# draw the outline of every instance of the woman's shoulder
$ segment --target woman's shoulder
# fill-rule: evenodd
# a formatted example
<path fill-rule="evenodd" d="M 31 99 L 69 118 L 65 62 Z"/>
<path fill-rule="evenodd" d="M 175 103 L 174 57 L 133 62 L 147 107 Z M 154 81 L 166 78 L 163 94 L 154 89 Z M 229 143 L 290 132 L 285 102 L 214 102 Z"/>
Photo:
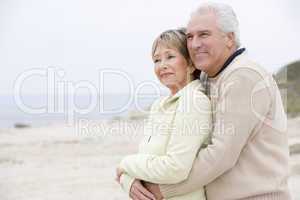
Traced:
<path fill-rule="evenodd" d="M 205 89 L 203 85 L 200 80 L 197 79 L 190 83 L 189 85 L 183 93 L 182 96 L 186 98 L 181 98 L 181 100 L 186 100 L 184 99 L 192 100 L 199 99 L 199 98 L 204 100 L 205 101 L 209 101 L 209 99 L 207 95 L 205 93 Z"/>
<path fill-rule="evenodd" d="M 160 97 L 155 100 L 154 101 L 151 106 L 151 110 L 156 110 L 162 105 L 165 100 L 166 100 L 167 96 L 162 96 Z"/>
<path fill-rule="evenodd" d="M 210 109 L 211 107 L 210 99 L 208 97 L 205 93 L 204 87 L 203 86 L 200 80 L 196 80 L 192 82 L 191 81 L 190 85 L 181 96 L 179 100 L 179 103 L 180 107 L 188 107 L 192 110 L 195 109 L 195 111 L 199 109 L 200 108 L 201 110 L 205 108 Z"/>

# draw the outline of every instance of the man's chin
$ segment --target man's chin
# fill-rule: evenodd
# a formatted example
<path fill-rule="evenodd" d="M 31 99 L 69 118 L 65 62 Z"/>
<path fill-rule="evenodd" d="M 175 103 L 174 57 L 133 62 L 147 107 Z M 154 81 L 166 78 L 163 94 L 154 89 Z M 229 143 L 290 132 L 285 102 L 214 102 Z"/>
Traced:
<path fill-rule="evenodd" d="M 199 62 L 195 64 L 196 69 L 206 72 L 207 68 L 205 63 L 201 62 Z"/>

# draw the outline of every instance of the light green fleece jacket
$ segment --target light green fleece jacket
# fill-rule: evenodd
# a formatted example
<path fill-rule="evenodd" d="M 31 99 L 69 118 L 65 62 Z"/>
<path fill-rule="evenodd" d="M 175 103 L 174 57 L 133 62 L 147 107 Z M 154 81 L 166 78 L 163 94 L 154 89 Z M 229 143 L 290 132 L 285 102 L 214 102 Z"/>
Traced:
<path fill-rule="evenodd" d="M 197 153 L 200 147 L 207 141 L 211 128 L 211 106 L 210 101 L 203 92 L 203 88 L 199 80 L 194 80 L 187 85 L 173 96 L 165 97 L 156 101 L 153 105 L 151 109 L 148 123 L 145 129 L 145 136 L 139 146 L 139 153 L 127 156 L 121 161 L 120 168 L 124 169 L 126 173 L 121 176 L 121 185 L 128 194 L 132 183 L 135 178 L 154 183 L 161 184 L 173 184 L 178 183 L 184 180 L 188 177 Z M 169 198 L 171 200 L 205 200 L 205 196 L 203 187 L 189 193 Z"/>

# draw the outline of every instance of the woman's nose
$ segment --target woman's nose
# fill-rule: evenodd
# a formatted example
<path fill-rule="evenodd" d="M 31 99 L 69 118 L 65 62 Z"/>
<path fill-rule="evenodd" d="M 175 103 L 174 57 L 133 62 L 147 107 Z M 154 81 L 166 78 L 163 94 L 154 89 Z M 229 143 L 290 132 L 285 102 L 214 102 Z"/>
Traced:
<path fill-rule="evenodd" d="M 160 68 L 165 69 L 167 69 L 168 68 L 167 63 L 166 61 L 162 60 L 160 64 Z"/>
<path fill-rule="evenodd" d="M 160 67 L 163 69 L 167 69 L 168 67 L 166 63 L 162 63 Z"/>

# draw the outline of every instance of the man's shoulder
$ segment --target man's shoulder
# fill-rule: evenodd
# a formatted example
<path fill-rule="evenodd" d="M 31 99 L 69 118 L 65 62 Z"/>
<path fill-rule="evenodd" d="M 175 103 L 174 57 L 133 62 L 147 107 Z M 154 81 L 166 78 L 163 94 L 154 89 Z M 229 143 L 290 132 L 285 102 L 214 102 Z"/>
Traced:
<path fill-rule="evenodd" d="M 252 97 L 257 94 L 264 93 L 269 94 L 265 96 L 271 98 L 276 91 L 278 93 L 278 88 L 274 79 L 271 73 L 270 73 L 260 65 L 256 62 L 250 59 L 246 56 L 241 56 L 230 65 L 228 67 L 221 76 L 219 80 L 218 84 L 216 88 L 224 94 L 229 91 L 233 91 L 237 94 L 236 98 L 242 95 L 252 95 Z"/>
<path fill-rule="evenodd" d="M 251 59 L 247 56 L 246 55 L 243 55 L 239 56 L 228 66 L 226 70 L 224 70 L 224 73 L 222 73 L 220 78 L 224 81 L 237 78 L 244 79 L 248 80 L 249 79 L 253 81 L 254 82 L 265 80 L 265 79 L 269 79 L 272 75 L 263 67 L 258 63 Z"/>

